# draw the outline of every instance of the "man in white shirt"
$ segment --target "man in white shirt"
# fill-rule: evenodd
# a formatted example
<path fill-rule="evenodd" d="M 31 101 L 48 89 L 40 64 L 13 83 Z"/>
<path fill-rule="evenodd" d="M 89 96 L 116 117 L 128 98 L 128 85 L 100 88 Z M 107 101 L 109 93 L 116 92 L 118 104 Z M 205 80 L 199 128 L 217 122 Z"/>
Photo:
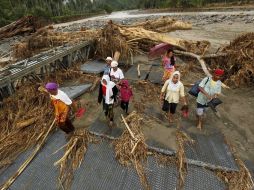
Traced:
<path fill-rule="evenodd" d="M 122 71 L 119 67 L 118 69 L 118 62 L 116 61 L 112 61 L 111 64 L 111 70 L 110 75 L 111 81 L 116 82 L 114 83 L 119 83 L 120 81 L 120 80 L 124 79 L 124 76 Z"/>

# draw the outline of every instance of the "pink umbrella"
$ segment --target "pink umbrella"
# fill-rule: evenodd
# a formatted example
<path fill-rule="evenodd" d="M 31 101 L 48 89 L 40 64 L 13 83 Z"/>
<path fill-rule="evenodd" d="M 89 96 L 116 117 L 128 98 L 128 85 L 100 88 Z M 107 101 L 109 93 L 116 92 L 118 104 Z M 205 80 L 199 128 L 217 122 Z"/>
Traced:
<path fill-rule="evenodd" d="M 168 49 L 172 49 L 174 47 L 171 45 L 166 43 L 162 43 L 160 44 L 159 44 L 150 49 L 148 56 L 149 59 L 154 59 L 159 57 L 167 52 Z"/>

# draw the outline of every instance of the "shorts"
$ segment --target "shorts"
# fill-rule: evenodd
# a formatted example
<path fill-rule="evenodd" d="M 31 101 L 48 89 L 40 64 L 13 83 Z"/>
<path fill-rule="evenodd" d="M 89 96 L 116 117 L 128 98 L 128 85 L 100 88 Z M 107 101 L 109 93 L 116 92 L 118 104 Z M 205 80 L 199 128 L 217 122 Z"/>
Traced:
<path fill-rule="evenodd" d="M 199 103 L 197 103 L 197 108 L 196 113 L 198 116 L 202 116 L 206 110 L 206 109 L 208 106 L 207 105 L 203 105 Z"/>

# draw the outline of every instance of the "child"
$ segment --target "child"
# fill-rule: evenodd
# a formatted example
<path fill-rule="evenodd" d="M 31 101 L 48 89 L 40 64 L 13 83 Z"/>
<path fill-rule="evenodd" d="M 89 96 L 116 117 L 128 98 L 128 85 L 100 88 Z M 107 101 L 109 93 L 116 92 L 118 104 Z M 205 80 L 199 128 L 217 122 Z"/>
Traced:
<path fill-rule="evenodd" d="M 121 107 L 128 115 L 128 107 L 130 99 L 133 95 L 133 93 L 130 87 L 129 88 L 129 84 L 128 80 L 122 80 L 120 84 L 120 93 Z"/>

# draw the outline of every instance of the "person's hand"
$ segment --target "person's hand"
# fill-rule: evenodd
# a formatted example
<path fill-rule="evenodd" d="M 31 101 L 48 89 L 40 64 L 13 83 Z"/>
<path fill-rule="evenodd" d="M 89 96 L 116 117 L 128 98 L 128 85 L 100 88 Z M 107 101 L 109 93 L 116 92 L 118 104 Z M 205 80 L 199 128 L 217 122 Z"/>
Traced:
<path fill-rule="evenodd" d="M 208 94 L 206 96 L 208 100 L 212 100 L 214 98 Z"/>
<path fill-rule="evenodd" d="M 113 75 L 111 75 L 111 78 L 115 79 L 116 77 Z"/>
<path fill-rule="evenodd" d="M 160 100 L 163 101 L 164 100 L 164 96 L 162 95 L 160 95 Z"/>

